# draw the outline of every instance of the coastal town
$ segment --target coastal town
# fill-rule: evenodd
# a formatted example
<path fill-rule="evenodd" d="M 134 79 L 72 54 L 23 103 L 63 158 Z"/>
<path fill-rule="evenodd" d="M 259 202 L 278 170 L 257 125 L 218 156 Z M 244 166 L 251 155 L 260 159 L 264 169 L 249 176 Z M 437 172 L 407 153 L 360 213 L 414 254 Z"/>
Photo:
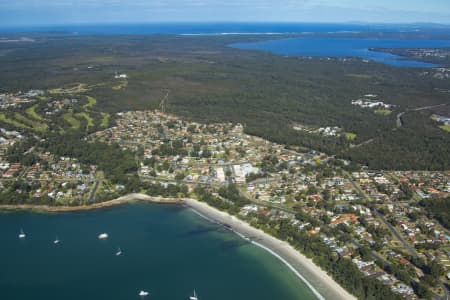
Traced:
<path fill-rule="evenodd" d="M 450 0 L 343 0 L 234 0 L 228 1 L 206 0 L 0 0 L 0 300 L 46 299 L 91 300 L 230 300 L 450 300 Z"/>
<path fill-rule="evenodd" d="M 182 195 L 197 198 L 204 192 L 209 193 L 213 202 L 229 204 L 237 208 L 237 216 L 254 226 L 270 232 L 287 221 L 291 229 L 319 241 L 335 256 L 347 259 L 366 277 L 374 278 L 404 299 L 413 299 L 446 296 L 450 273 L 450 232 L 448 226 L 427 210 L 430 202 L 450 197 L 450 171 L 376 171 L 361 167 L 351 170 L 349 162 L 317 151 L 292 149 L 245 133 L 243 124 L 223 123 L 201 124 L 156 110 L 120 112 L 111 117 L 114 121 L 113 126 L 100 126 L 85 138 L 86 142 L 116 145 L 123 151 L 133 153 L 139 180 L 148 186 L 177 187 Z M 2 104 L 7 108 L 28 105 L 25 114 L 41 125 L 32 133 L 30 120 L 22 126 L 17 126 L 19 111 L 14 116 L 17 122 L 3 114 L 3 122 L 14 127 L 0 128 L 0 187 L 2 191 L 1 203 L 6 206 L 17 202 L 39 205 L 66 206 L 92 205 L 124 195 L 128 192 L 125 185 L 109 179 L 97 165 L 80 161 L 74 157 L 58 155 L 38 145 L 31 145 L 20 153 L 11 153 L 10 149 L 25 142 L 50 125 L 43 119 L 62 115 L 69 126 L 79 126 L 72 120 L 89 119 L 92 113 L 88 110 L 93 98 L 81 99 L 44 100 L 44 91 L 31 91 L 24 95 L 2 95 Z M 381 102 L 357 100 L 353 104 L 363 107 L 389 106 Z M 322 134 L 337 134 L 338 128 L 324 128 Z M 85 112 L 71 113 L 81 106 L 85 108 Z M 365 95 L 371 100 L 377 96 Z"/>
<path fill-rule="evenodd" d="M 133 111 L 118 114 L 116 126 L 92 134 L 89 138 L 109 143 L 115 143 L 126 149 L 138 152 L 139 175 L 142 180 L 167 184 L 185 184 L 191 191 L 199 184 L 213 191 L 220 198 L 219 188 L 229 185 L 237 185 L 240 194 L 251 202 L 241 208 L 240 215 L 246 218 L 258 213 L 269 220 L 287 219 L 298 229 L 317 236 L 339 256 L 348 257 L 365 276 L 376 278 L 407 299 L 417 299 L 410 282 L 425 279 L 444 283 L 450 269 L 450 232 L 437 221 L 429 218 L 420 204 L 422 200 L 444 198 L 450 196 L 450 172 L 421 172 L 407 171 L 379 172 L 363 169 L 350 173 L 331 163 L 332 159 L 326 155 L 315 151 L 297 152 L 280 145 L 244 133 L 241 124 L 202 124 L 191 122 L 157 111 Z M 420 265 L 426 261 L 436 265 L 438 274 L 425 274 Z M 331 232 L 338 231 L 345 232 L 345 237 L 322 232 L 325 227 Z M 298 210 L 307 214 L 308 218 L 298 219 Z M 434 293 L 442 293 L 441 286 L 437 283 Z"/>

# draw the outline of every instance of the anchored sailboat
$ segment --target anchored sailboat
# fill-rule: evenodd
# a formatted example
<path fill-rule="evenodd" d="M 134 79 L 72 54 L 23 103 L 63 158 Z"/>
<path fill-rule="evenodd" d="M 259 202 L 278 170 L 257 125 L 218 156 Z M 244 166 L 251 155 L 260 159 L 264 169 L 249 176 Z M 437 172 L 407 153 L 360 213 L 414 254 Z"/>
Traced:
<path fill-rule="evenodd" d="M 118 247 L 117 252 L 115 254 L 116 256 L 120 256 L 122 253 L 121 249 L 122 248 Z"/>
<path fill-rule="evenodd" d="M 59 241 L 58 236 L 56 236 L 56 239 L 52 242 L 55 244 L 59 244 L 60 243 L 60 239 Z"/>
<path fill-rule="evenodd" d="M 21 227 L 20 234 L 17 236 L 21 239 L 25 239 L 26 235 Z"/>
<path fill-rule="evenodd" d="M 192 300 L 198 300 L 198 298 L 194 289 L 193 296 L 190 296 L 189 299 Z"/>

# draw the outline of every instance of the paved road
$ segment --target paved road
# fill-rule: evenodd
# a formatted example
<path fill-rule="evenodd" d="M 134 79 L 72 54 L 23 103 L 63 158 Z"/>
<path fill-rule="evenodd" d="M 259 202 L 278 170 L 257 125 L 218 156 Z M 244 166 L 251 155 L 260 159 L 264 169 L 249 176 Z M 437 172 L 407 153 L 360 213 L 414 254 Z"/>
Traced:
<path fill-rule="evenodd" d="M 397 114 L 396 127 L 394 130 L 401 127 L 403 124 L 402 117 L 406 112 L 411 111 L 417 111 L 426 110 L 442 106 L 448 105 L 450 103 L 445 103 L 441 104 L 435 105 L 430 106 L 420 107 L 408 110 Z"/>
<path fill-rule="evenodd" d="M 254 180 L 248 183 L 253 184 L 258 184 L 273 183 L 277 183 L 282 179 L 278 178 L 269 177 L 265 177 L 263 178 L 259 178 Z"/>
<path fill-rule="evenodd" d="M 444 293 L 444 295 L 439 299 L 444 300 L 449 300 L 450 298 L 449 292 L 445 285 L 446 284 L 441 284 L 441 288 L 443 289 Z"/>
<path fill-rule="evenodd" d="M 379 212 L 375 210 L 375 214 L 379 217 L 388 228 L 395 237 L 401 242 L 403 246 L 412 256 L 417 257 L 418 255 L 415 249 L 408 244 L 394 226 L 391 225 Z M 449 300 L 450 295 L 448 290 L 443 283 L 441 286 L 444 292 L 443 297 L 433 293 L 433 298 L 437 300 Z M 352 179 L 348 173 L 344 172 L 347 178 L 355 189 L 357 190 L 360 195 L 368 200 L 366 195 Z M 374 251 L 370 254 L 373 258 L 378 259 L 384 262 L 387 262 Z"/>
<path fill-rule="evenodd" d="M 389 229 L 396 238 L 401 242 L 403 246 L 412 256 L 416 257 L 418 256 L 416 250 L 408 244 L 394 226 L 393 226 L 387 221 L 383 215 L 378 212 L 379 211 L 374 210 L 375 213 L 383 222 Z"/>
<path fill-rule="evenodd" d="M 393 226 L 385 219 L 383 215 L 378 212 L 378 211 L 374 210 L 374 211 L 376 215 L 388 228 L 395 237 L 401 242 L 403 246 L 412 256 L 417 257 L 417 253 L 414 248 L 409 245 L 404 239 L 394 226 Z M 344 172 L 347 178 L 355 189 L 357 190 L 361 197 L 365 197 L 367 201 L 372 199 L 368 199 L 368 197 L 354 181 L 348 173 Z"/>
<path fill-rule="evenodd" d="M 150 176 L 143 175 L 139 175 L 140 180 L 153 181 L 164 183 L 175 184 L 186 184 L 199 185 L 206 186 L 221 187 L 227 184 L 224 182 L 209 182 L 197 181 L 179 180 L 163 179 Z"/>
<path fill-rule="evenodd" d="M 168 102 L 167 100 L 169 96 L 170 92 L 170 90 L 168 89 L 164 90 L 166 91 L 166 95 L 164 96 L 160 102 L 159 107 L 160 111 L 164 113 L 165 113 L 165 111 L 167 107 L 167 102 Z"/>
<path fill-rule="evenodd" d="M 409 111 L 417 111 L 426 110 L 442 106 L 448 105 L 448 103 L 444 103 L 442 104 L 441 104 L 430 106 L 421 107 L 413 109 L 407 110 L 403 112 L 398 113 L 396 117 L 396 127 L 392 128 L 392 130 L 396 130 L 403 126 L 403 121 L 402 119 L 403 115 Z M 362 146 L 366 144 L 371 143 L 375 140 L 375 138 L 371 138 L 371 139 L 365 141 L 357 145 L 350 145 L 350 148 L 356 148 Z"/>
<path fill-rule="evenodd" d="M 385 224 L 403 245 L 408 251 L 413 256 L 417 257 L 417 253 L 416 253 L 414 248 L 410 247 L 396 230 L 382 215 L 375 211 L 375 212 Z M 239 189 L 240 196 L 244 197 L 248 200 L 254 204 L 258 206 L 265 207 L 289 213 L 295 214 L 296 212 L 279 206 L 267 204 L 260 203 L 253 200 L 248 197 Z M 433 294 L 434 299 L 439 300 L 449 300 L 449 292 L 443 284 L 441 284 L 444 294 L 442 297 L 436 294 Z M 391 263 L 386 260 L 375 251 L 371 251 L 370 256 L 375 260 L 383 262 L 384 264 L 391 265 Z M 358 186 L 349 178 L 348 178 L 357 191 L 364 197 L 367 197 Z M 356 246 L 361 247 L 360 243 L 356 241 L 351 242 Z M 320 226 L 328 226 L 319 219 Z M 418 282 L 412 279 L 411 280 L 410 284 L 416 283 Z"/>
<path fill-rule="evenodd" d="M 418 111 L 430 109 L 442 106 L 449 105 L 449 103 L 444 103 L 436 105 L 421 107 L 413 109 L 411 110 L 414 111 Z"/>
<path fill-rule="evenodd" d="M 371 139 L 361 142 L 360 144 L 354 145 L 353 146 L 351 143 L 350 148 L 357 148 L 367 144 L 372 143 L 375 139 L 376 138 L 371 138 Z"/>
<path fill-rule="evenodd" d="M 44 179 L 38 178 L 35 178 L 31 179 L 27 179 L 27 181 L 36 182 L 50 182 L 48 181 L 55 182 L 78 182 L 80 181 L 89 183 L 95 181 L 93 180 L 86 180 L 81 178 L 77 179 L 78 178 L 73 179 L 61 178 L 62 179 L 54 178 Z M 7 182 L 16 181 L 19 179 L 17 178 L 2 178 L 1 177 L 0 182 Z"/>
<path fill-rule="evenodd" d="M 402 112 L 398 114 L 397 113 L 396 122 L 396 128 L 394 128 L 394 130 L 401 127 L 403 125 L 402 116 L 407 112 Z"/>
<path fill-rule="evenodd" d="M 93 203 L 93 202 L 95 195 L 96 192 L 98 188 L 99 184 L 99 182 L 101 181 L 97 180 L 94 185 L 93 189 L 91 191 L 88 201 L 88 203 Z"/>

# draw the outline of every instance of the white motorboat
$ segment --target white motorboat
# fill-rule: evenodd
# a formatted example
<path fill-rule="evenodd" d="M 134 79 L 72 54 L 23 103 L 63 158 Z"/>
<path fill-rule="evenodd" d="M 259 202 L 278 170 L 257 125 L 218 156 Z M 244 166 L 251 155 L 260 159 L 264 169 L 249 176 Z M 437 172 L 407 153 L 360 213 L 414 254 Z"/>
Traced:
<path fill-rule="evenodd" d="M 106 233 L 102 233 L 98 235 L 98 239 L 102 239 L 100 240 L 107 239 L 108 238 L 108 234 Z"/>
<path fill-rule="evenodd" d="M 25 239 L 26 238 L 26 234 L 24 232 L 22 228 L 20 231 L 20 234 L 17 236 L 21 239 Z"/>
<path fill-rule="evenodd" d="M 114 255 L 119 256 L 123 253 L 122 252 L 120 246 L 117 250 L 116 254 Z"/>
<path fill-rule="evenodd" d="M 142 290 L 139 292 L 139 296 L 144 297 L 148 296 L 150 294 L 147 292 Z"/>

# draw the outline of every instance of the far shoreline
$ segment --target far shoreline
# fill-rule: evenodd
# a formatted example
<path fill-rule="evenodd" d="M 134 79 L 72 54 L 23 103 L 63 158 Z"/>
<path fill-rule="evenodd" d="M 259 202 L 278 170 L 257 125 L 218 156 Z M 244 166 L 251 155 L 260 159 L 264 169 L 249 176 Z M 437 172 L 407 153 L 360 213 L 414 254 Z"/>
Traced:
<path fill-rule="evenodd" d="M 0 211 L 15 211 L 26 210 L 46 212 L 69 212 L 84 211 L 95 210 L 105 208 L 112 207 L 124 204 L 137 201 L 141 201 L 153 203 L 168 204 L 183 204 L 183 200 L 176 198 L 166 198 L 155 196 L 149 196 L 144 194 L 136 193 L 131 193 L 114 199 L 89 205 L 67 206 L 34 205 L 34 204 L 6 205 L 0 205 Z"/>
<path fill-rule="evenodd" d="M 246 222 L 236 217 L 212 207 L 207 204 L 191 198 L 171 198 L 155 197 L 137 193 L 132 193 L 115 199 L 90 205 L 76 206 L 59 206 L 37 205 L 0 205 L 0 211 L 18 211 L 25 210 L 47 212 L 69 212 L 86 211 L 112 207 L 132 202 L 140 201 L 157 204 L 176 204 L 185 205 L 204 218 L 209 221 L 225 225 L 231 229 L 236 234 L 268 252 L 286 265 L 301 280 L 302 280 L 319 300 L 326 299 L 340 300 L 349 299 L 357 299 L 344 289 L 310 259 L 305 256 L 286 242 L 280 240 L 252 226 Z"/>

